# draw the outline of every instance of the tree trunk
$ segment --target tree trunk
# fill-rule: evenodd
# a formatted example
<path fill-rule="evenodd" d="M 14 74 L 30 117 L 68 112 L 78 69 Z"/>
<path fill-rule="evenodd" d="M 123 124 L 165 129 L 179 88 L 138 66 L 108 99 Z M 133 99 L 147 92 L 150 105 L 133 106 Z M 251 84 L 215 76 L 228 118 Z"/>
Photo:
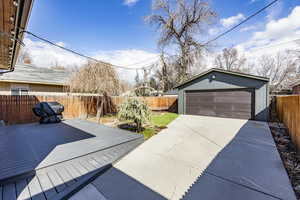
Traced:
<path fill-rule="evenodd" d="M 104 101 L 104 99 L 102 96 L 101 105 L 99 106 L 100 95 L 97 99 L 97 115 L 96 115 L 98 123 L 100 123 L 100 120 L 102 113 Z"/>
<path fill-rule="evenodd" d="M 187 75 L 188 59 L 188 52 L 184 44 L 182 44 L 180 45 L 181 49 L 181 56 L 179 69 L 178 73 L 179 71 L 179 82 L 182 82 L 186 80 L 187 79 Z"/>
<path fill-rule="evenodd" d="M 142 124 L 137 120 L 134 121 L 136 125 L 136 130 L 137 132 L 141 132 L 142 126 Z"/>
<path fill-rule="evenodd" d="M 106 102 L 107 96 L 106 92 L 104 92 L 102 97 L 101 106 L 100 104 L 100 109 L 98 109 L 97 113 L 98 123 L 100 123 L 100 120 L 101 116 L 105 114 L 104 110 L 105 112 L 105 108 L 104 105 L 105 107 L 107 100 Z"/>

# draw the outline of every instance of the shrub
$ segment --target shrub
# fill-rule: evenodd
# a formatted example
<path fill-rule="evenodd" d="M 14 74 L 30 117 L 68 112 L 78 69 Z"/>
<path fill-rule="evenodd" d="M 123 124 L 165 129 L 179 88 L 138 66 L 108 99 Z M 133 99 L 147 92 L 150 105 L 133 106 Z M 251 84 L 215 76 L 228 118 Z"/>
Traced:
<path fill-rule="evenodd" d="M 118 118 L 121 120 L 132 120 L 135 124 L 138 132 L 142 131 L 142 128 L 143 124 L 150 120 L 151 116 L 151 111 L 146 103 L 140 101 L 134 98 L 129 98 L 121 105 L 118 114 Z"/>

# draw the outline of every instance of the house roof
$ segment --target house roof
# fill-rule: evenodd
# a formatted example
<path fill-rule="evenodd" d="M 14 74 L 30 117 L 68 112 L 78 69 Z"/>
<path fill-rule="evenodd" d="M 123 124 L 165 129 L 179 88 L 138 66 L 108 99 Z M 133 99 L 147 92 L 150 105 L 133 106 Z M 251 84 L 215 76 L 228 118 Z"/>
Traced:
<path fill-rule="evenodd" d="M 231 71 L 226 70 L 217 68 L 214 68 L 210 69 L 197 75 L 196 75 L 190 79 L 182 83 L 175 86 L 174 88 L 177 88 L 186 84 L 194 80 L 199 78 L 212 72 L 218 72 L 233 75 L 243 77 L 259 80 L 269 82 L 269 78 L 264 77 L 260 76 L 253 75 L 239 72 Z"/>
<path fill-rule="evenodd" d="M 16 65 L 16 69 L 13 72 L 0 75 L 0 82 L 4 82 L 23 83 L 44 84 L 47 85 L 62 85 L 60 86 L 66 85 L 71 74 L 72 73 L 64 70 L 63 70 L 44 68 L 34 66 L 30 65 Z"/>
<path fill-rule="evenodd" d="M 178 90 L 176 89 L 172 89 L 167 91 L 163 94 L 166 95 L 178 95 Z"/>
<path fill-rule="evenodd" d="M 298 85 L 300 85 L 300 80 L 298 80 L 294 81 L 294 82 L 290 84 L 290 87 L 294 87 Z"/>
<path fill-rule="evenodd" d="M 33 2 L 33 0 L 22 0 L 16 1 L 0 0 L 0 9 L 2 13 L 0 15 L 0 72 L 12 71 L 16 62 L 21 42 L 23 38 L 23 34 L 22 30 L 26 28 Z"/>

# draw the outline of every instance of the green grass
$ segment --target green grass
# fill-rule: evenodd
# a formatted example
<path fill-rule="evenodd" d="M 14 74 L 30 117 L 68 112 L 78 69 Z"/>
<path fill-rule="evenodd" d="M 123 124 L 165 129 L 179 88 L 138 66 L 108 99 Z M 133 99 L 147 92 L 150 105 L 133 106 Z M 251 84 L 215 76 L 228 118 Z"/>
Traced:
<path fill-rule="evenodd" d="M 178 117 L 178 114 L 174 113 L 163 113 L 161 114 L 153 115 L 151 119 L 151 123 L 156 126 L 166 126 L 171 122 Z"/>
<path fill-rule="evenodd" d="M 145 128 L 142 132 L 139 133 L 142 134 L 143 134 L 145 139 L 147 139 L 151 137 L 157 133 L 157 132 L 154 128 L 150 127 L 147 127 L 149 128 Z"/>
<path fill-rule="evenodd" d="M 144 126 L 144 130 L 140 132 L 139 133 L 139 134 L 143 134 L 145 139 L 147 139 L 158 133 L 161 130 L 165 128 L 171 122 L 178 117 L 178 114 L 174 113 L 169 113 L 165 112 L 167 113 L 153 113 L 151 119 L 150 123 Z M 126 127 L 123 127 L 123 129 L 135 132 L 136 131 L 134 126 L 130 126 Z M 132 124 L 132 121 L 122 121 L 123 126 L 124 125 L 127 125 Z"/>
<path fill-rule="evenodd" d="M 143 134 L 145 139 L 147 139 L 158 133 L 161 129 L 162 128 L 166 127 L 168 124 L 178 117 L 178 114 L 174 113 L 164 113 L 160 114 L 154 114 L 151 118 L 151 125 L 146 127 L 145 128 L 142 132 L 139 133 Z"/>

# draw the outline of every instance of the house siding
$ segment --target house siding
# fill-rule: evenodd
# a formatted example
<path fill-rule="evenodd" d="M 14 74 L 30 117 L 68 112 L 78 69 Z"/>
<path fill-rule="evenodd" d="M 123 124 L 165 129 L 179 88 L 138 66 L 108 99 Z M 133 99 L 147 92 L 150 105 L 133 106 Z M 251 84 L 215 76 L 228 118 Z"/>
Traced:
<path fill-rule="evenodd" d="M 41 84 L 25 83 L 7 82 L 0 82 L 0 92 L 10 93 L 12 87 L 16 87 L 21 86 L 19 87 L 26 86 L 27 89 L 28 87 L 29 92 L 64 92 L 64 86 L 58 85 L 51 85 Z"/>
<path fill-rule="evenodd" d="M 300 94 L 300 85 L 295 85 L 297 86 L 293 86 L 292 91 L 293 94 Z"/>
<path fill-rule="evenodd" d="M 234 75 L 213 71 L 192 81 L 178 87 L 178 110 L 179 114 L 186 114 L 186 102 L 185 95 L 186 91 L 197 90 L 206 90 L 229 89 L 235 89 L 250 88 L 254 89 L 255 93 L 255 120 L 266 121 L 268 120 L 269 113 L 268 106 L 269 108 L 268 91 L 268 82 L 251 78 Z M 212 79 L 213 75 L 215 75 L 216 79 Z"/>

